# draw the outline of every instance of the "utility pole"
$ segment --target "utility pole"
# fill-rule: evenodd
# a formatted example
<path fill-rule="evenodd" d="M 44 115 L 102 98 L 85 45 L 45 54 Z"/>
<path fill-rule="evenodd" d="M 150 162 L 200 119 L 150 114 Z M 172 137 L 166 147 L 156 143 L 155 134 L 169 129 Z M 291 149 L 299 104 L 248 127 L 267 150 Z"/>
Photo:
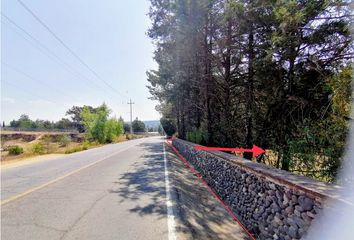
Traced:
<path fill-rule="evenodd" d="M 133 134 L 132 121 L 132 105 L 134 104 L 130 98 L 130 101 L 128 103 L 130 106 L 130 133 Z"/>

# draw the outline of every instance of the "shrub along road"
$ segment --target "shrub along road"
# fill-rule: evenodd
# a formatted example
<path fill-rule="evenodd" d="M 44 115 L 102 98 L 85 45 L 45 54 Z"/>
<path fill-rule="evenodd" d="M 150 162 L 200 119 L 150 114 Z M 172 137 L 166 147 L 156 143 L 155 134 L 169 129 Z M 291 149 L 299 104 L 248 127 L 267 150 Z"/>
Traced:
<path fill-rule="evenodd" d="M 165 173 L 163 139 L 159 137 L 152 137 L 104 146 L 54 159 L 32 162 L 2 169 L 2 210 L 1 215 L 2 239 L 147 239 L 179 239 L 245 239 L 246 235 L 221 206 L 179 160 L 171 152 L 164 153 L 167 157 L 169 178 L 172 200 L 172 216 L 167 219 Z"/>

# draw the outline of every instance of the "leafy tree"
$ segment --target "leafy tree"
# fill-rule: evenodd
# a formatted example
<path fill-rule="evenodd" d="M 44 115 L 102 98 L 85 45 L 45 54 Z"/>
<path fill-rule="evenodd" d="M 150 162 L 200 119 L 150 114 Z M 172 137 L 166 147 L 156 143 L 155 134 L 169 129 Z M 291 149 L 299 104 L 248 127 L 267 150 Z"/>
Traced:
<path fill-rule="evenodd" d="M 66 112 L 66 115 L 69 115 L 74 124 L 74 125 L 78 130 L 80 132 L 84 132 L 84 125 L 82 117 L 82 113 L 84 109 L 85 109 L 91 113 L 95 113 L 97 110 L 97 108 L 93 108 L 92 106 L 85 106 L 81 107 L 77 106 L 74 106 Z"/>
<path fill-rule="evenodd" d="M 110 110 L 104 102 L 102 105 L 96 108 L 94 112 L 88 107 L 84 107 L 82 111 L 81 116 L 84 126 L 86 136 L 88 140 L 97 141 L 100 143 L 106 143 L 112 142 L 115 136 L 119 136 L 123 131 L 123 123 L 120 121 L 114 118 L 109 119 Z"/>
<path fill-rule="evenodd" d="M 73 122 L 66 118 L 62 118 L 62 119 L 58 121 L 54 124 L 54 128 L 59 129 L 70 129 L 75 128 L 75 124 Z"/>
<path fill-rule="evenodd" d="M 10 122 L 10 127 L 20 128 L 27 129 L 40 129 L 38 130 L 47 129 L 70 129 L 74 128 L 74 123 L 69 120 L 70 119 L 63 118 L 60 120 L 56 122 L 52 122 L 48 120 L 42 120 L 38 119 L 34 121 L 30 119 L 28 115 L 22 114 L 18 120 L 14 120 Z"/>
<path fill-rule="evenodd" d="M 109 113 L 109 110 L 105 104 L 102 104 L 101 106 L 97 108 L 95 112 L 93 113 L 92 109 L 91 109 L 87 106 L 84 107 L 81 114 L 81 118 L 84 126 L 85 131 L 87 135 L 88 139 L 96 140 L 100 143 L 106 143 L 105 125 L 107 121 Z"/>
<path fill-rule="evenodd" d="M 23 114 L 23 115 L 19 116 L 21 117 L 16 121 L 16 120 L 11 121 L 10 124 L 11 127 L 20 128 L 35 128 L 35 124 L 31 119 L 30 120 L 28 115 Z"/>
<path fill-rule="evenodd" d="M 290 163 L 290 169 L 295 172 L 308 176 L 314 177 L 326 181 L 333 182 L 339 170 L 342 156 L 346 143 L 347 134 L 349 127 L 350 111 L 352 100 L 351 76 L 352 72 L 352 67 L 346 67 L 340 72 L 327 79 L 326 84 L 330 92 L 328 106 L 320 110 L 321 114 L 328 117 L 321 118 L 316 121 L 310 121 L 306 119 L 301 123 L 293 138 L 288 141 L 290 154 L 295 158 Z"/>
<path fill-rule="evenodd" d="M 34 127 L 40 129 L 53 129 L 55 124 L 53 122 L 46 120 L 39 120 L 37 119 L 34 123 Z"/>
<path fill-rule="evenodd" d="M 114 137 L 118 136 L 122 134 L 123 134 L 123 122 L 116 119 L 114 118 L 110 118 L 105 124 L 105 130 L 106 138 L 106 142 L 112 142 L 114 139 Z"/>
<path fill-rule="evenodd" d="M 140 121 L 137 117 L 132 123 L 133 132 L 145 132 L 146 130 L 144 122 Z"/>

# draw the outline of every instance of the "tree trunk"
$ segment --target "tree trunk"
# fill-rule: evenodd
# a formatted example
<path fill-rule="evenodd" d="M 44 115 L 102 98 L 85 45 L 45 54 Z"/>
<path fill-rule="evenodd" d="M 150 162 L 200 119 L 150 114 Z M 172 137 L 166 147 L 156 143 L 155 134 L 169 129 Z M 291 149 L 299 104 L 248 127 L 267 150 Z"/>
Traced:
<path fill-rule="evenodd" d="M 253 144 L 253 112 L 254 90 L 254 84 L 253 86 L 254 78 L 254 71 L 253 67 L 254 55 L 254 36 L 252 27 L 251 27 L 248 38 L 248 67 L 247 96 L 247 110 L 246 108 L 247 113 L 246 132 L 247 132 L 246 139 L 246 147 L 248 148 L 252 148 Z M 243 153 L 244 158 L 251 160 L 252 158 L 252 153 L 248 152 Z"/>
<path fill-rule="evenodd" d="M 211 62 L 212 40 L 211 31 L 212 21 L 211 14 L 207 12 L 206 16 L 205 29 L 204 43 L 205 55 L 205 89 L 206 111 L 206 120 L 208 136 L 207 139 L 207 144 L 209 145 L 213 144 L 213 132 L 212 123 L 213 125 L 212 118 L 212 113 L 210 104 L 211 100 L 211 90 L 212 78 L 211 67 L 212 69 Z"/>

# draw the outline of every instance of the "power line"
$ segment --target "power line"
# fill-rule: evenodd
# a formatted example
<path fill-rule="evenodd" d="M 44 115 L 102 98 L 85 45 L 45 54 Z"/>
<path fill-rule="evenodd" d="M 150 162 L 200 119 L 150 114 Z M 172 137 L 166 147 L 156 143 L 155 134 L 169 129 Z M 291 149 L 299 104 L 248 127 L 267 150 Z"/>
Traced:
<path fill-rule="evenodd" d="M 83 75 L 68 64 L 52 51 L 41 42 L 28 32 L 11 19 L 5 14 L 1 12 L 1 15 L 9 22 L 15 26 L 20 30 L 27 36 L 40 46 L 42 48 L 39 48 L 26 38 L 22 35 L 19 33 L 17 33 L 21 36 L 35 47 L 45 55 L 50 58 L 56 61 L 62 67 L 70 73 L 82 78 L 89 81 L 91 83 L 96 87 L 98 87 L 104 91 L 106 90 L 92 80 Z M 46 52 L 43 51 L 44 48 Z"/>
<path fill-rule="evenodd" d="M 23 32 L 40 46 L 43 47 L 41 48 L 36 45 L 17 31 L 12 28 L 11 28 L 15 33 L 19 35 L 34 47 L 46 56 L 51 59 L 55 61 L 60 66 L 66 70 L 70 73 L 75 77 L 81 77 L 81 78 L 89 80 L 89 82 L 93 84 L 96 88 L 98 87 L 104 91 L 106 92 L 108 91 L 99 85 L 98 85 L 92 80 L 88 78 L 81 74 L 62 60 L 54 53 L 38 40 L 31 35 L 18 25 L 6 16 L 5 14 L 1 13 L 3 17 L 8 18 L 6 19 L 12 21 L 13 25 L 14 25 Z M 26 76 L 29 77 L 29 75 L 17 69 L 18 71 L 16 72 L 22 72 L 20 73 Z M 11 65 L 12 69 L 12 70 L 16 71 L 14 66 L 13 68 Z M 47 51 L 46 53 L 42 48 L 43 48 Z M 85 85 L 83 86 L 87 87 L 89 86 Z M 6 22 L 1 21 L 4 23 Z M 4 62 L 1 63 L 5 64 Z M 38 81 L 40 80 L 35 80 Z"/>
<path fill-rule="evenodd" d="M 81 57 L 80 57 L 66 44 L 65 44 L 63 40 L 49 28 L 49 26 L 44 23 L 31 9 L 20 0 L 17 0 L 25 10 L 26 10 L 43 26 L 59 43 L 66 49 L 83 65 L 100 80 L 107 86 L 116 93 L 121 96 L 125 98 L 129 98 L 123 94 L 119 92 L 112 86 L 97 74 L 97 72 L 95 71 L 83 61 Z"/>
<path fill-rule="evenodd" d="M 6 63 L 2 61 L 1 62 L 2 64 L 14 71 L 34 81 L 41 83 L 43 85 L 44 85 L 50 89 L 53 89 L 53 87 L 46 83 L 40 80 L 36 79 L 24 72 Z M 65 92 L 58 88 L 56 88 L 55 91 L 57 91 L 61 93 L 63 95 L 71 99 L 75 98 L 72 96 L 70 96 Z"/>
<path fill-rule="evenodd" d="M 59 105 L 61 105 L 53 101 L 38 95 L 37 94 L 30 91 L 27 90 L 29 89 L 26 89 L 16 84 L 14 84 L 5 80 L 2 79 L 1 82 L 4 82 L 16 88 L 17 89 L 15 90 L 20 89 L 28 95 L 30 96 L 34 96 L 47 101 L 55 104 Z M 29 94 L 30 93 L 32 94 Z"/>

